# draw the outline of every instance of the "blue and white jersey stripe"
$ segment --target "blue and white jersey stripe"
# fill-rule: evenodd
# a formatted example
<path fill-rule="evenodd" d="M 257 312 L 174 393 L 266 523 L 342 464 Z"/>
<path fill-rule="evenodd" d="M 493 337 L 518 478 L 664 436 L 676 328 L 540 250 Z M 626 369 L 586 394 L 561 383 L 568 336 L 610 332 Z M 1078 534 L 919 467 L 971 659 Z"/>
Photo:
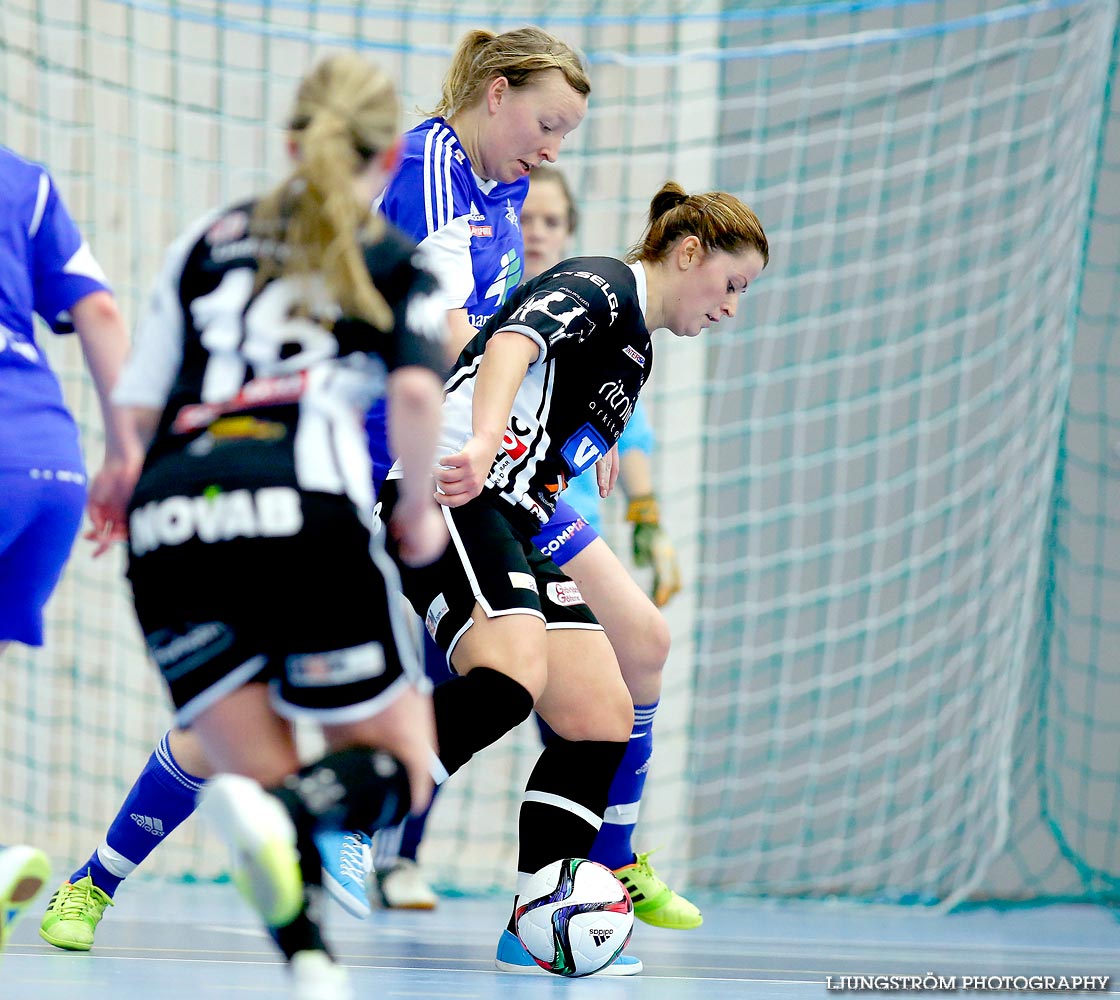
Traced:
<path fill-rule="evenodd" d="M 438 116 L 424 122 L 404 135 L 400 162 L 380 204 L 380 212 L 418 242 L 430 268 L 440 277 L 447 309 L 466 309 L 470 323 L 478 329 L 503 304 L 520 281 L 523 268 L 523 241 L 518 217 L 528 188 L 528 177 L 509 184 L 484 180 L 476 173 L 453 128 Z"/>

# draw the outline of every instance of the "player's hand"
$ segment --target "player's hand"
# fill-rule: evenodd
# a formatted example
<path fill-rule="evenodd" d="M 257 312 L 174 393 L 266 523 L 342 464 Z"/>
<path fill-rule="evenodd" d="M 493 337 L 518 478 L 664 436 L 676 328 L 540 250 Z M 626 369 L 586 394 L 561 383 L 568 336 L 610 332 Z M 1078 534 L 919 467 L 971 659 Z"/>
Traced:
<path fill-rule="evenodd" d="M 660 525 L 659 505 L 653 494 L 631 498 L 626 519 L 634 524 L 632 547 L 634 562 L 637 567 L 653 567 L 654 575 L 651 597 L 657 607 L 662 607 L 681 589 L 680 572 L 676 553 L 671 541 Z"/>
<path fill-rule="evenodd" d="M 424 497 L 413 503 L 403 500 L 395 505 L 389 529 L 397 543 L 400 558 L 407 565 L 415 568 L 428 565 L 436 561 L 444 552 L 449 541 L 449 535 L 443 515 L 436 504 L 428 497 Z"/>
<path fill-rule="evenodd" d="M 620 462 L 617 443 L 605 455 L 596 462 L 596 476 L 600 497 L 605 498 L 610 495 L 616 483 L 620 469 Z"/>
<path fill-rule="evenodd" d="M 664 607 L 673 596 L 681 590 L 681 581 L 679 565 L 674 546 L 666 533 L 658 526 L 652 529 L 652 536 L 648 541 L 649 550 L 654 571 L 651 598 L 658 608 Z M 643 526 L 635 525 L 635 533 Z"/>
<path fill-rule="evenodd" d="M 435 499 L 441 504 L 453 507 L 463 505 L 481 494 L 494 460 L 495 449 L 488 446 L 486 442 L 473 436 L 459 453 L 441 457 L 435 472 L 437 491 Z"/>
<path fill-rule="evenodd" d="M 142 469 L 142 458 L 138 456 L 130 460 L 108 460 L 95 477 L 90 485 L 87 502 L 87 512 L 92 526 L 82 537 L 96 543 L 91 557 L 98 558 L 110 549 L 113 543 L 128 540 L 127 507 Z"/>

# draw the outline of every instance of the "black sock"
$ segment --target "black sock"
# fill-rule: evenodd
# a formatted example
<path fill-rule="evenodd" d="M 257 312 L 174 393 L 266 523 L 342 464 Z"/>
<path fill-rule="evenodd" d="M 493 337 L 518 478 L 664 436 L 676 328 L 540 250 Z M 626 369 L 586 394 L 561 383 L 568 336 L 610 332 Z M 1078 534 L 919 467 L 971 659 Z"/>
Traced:
<path fill-rule="evenodd" d="M 507 675 L 488 667 L 475 667 L 466 675 L 437 685 L 433 697 L 440 760 L 449 774 L 453 774 L 476 753 L 495 742 L 526 719 L 533 708 L 533 697 L 520 683 Z"/>
<path fill-rule="evenodd" d="M 269 790 L 285 804 L 299 833 L 312 833 L 318 828 L 372 831 L 398 823 L 408 814 L 411 802 L 407 773 L 403 765 L 390 754 L 367 747 L 355 747 L 331 753 L 285 780 L 282 786 Z"/>
<path fill-rule="evenodd" d="M 521 874 L 531 875 L 552 862 L 565 858 L 586 858 L 590 852 L 607 805 L 610 785 L 628 744 L 602 741 L 571 741 L 555 736 L 542 752 L 526 785 L 525 797 L 520 808 L 518 870 Z M 511 915 L 509 930 L 515 931 Z M 534 796 L 539 793 L 544 802 Z"/>
<path fill-rule="evenodd" d="M 402 764 L 390 755 L 367 747 L 333 752 L 285 781 L 284 785 L 268 790 L 284 804 L 295 824 L 305 902 L 296 919 L 282 927 L 269 929 L 274 941 L 289 960 L 300 950 L 327 950 L 320 929 L 324 892 L 322 886 L 322 861 L 313 837 L 318 828 L 374 830 L 400 821 L 408 812 L 410 799 L 407 775 Z"/>
<path fill-rule="evenodd" d="M 296 826 L 297 834 L 296 848 L 299 853 L 301 875 L 304 887 L 303 905 L 298 915 L 286 926 L 269 928 L 270 935 L 288 960 L 300 951 L 321 950 L 331 954 L 322 936 L 320 925 L 323 898 L 321 857 L 314 841 L 312 825 L 304 823 Z"/>

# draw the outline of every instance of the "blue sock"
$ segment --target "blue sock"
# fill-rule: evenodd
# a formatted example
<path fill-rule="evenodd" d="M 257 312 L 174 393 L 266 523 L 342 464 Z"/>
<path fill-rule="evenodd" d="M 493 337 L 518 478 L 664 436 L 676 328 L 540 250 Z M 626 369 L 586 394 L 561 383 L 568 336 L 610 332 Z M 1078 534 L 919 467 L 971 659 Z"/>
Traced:
<path fill-rule="evenodd" d="M 604 820 L 588 858 L 614 870 L 633 863 L 635 855 L 631 842 L 632 835 L 638 820 L 639 806 L 653 749 L 652 724 L 659 702 L 646 705 L 634 705 L 634 726 L 626 751 L 611 784 Z"/>
<path fill-rule="evenodd" d="M 405 819 L 399 854 L 400 858 L 416 862 L 420 844 L 424 835 L 426 824 L 437 794 L 441 786 L 437 785 L 433 791 L 432 800 L 427 809 L 420 816 L 410 815 Z"/>
<path fill-rule="evenodd" d="M 111 897 L 121 882 L 175 829 L 195 810 L 197 794 L 204 781 L 187 773 L 175 762 L 166 733 L 129 792 L 112 822 L 104 840 L 87 862 L 70 877 L 71 884 L 90 874 L 95 885 Z"/>

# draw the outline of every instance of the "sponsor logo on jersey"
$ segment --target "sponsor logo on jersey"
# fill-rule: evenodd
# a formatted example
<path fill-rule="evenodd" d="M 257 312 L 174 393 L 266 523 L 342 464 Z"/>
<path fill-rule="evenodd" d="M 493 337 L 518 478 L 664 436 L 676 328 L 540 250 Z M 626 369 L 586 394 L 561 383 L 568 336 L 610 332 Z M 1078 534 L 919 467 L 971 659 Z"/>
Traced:
<path fill-rule="evenodd" d="M 546 511 L 544 507 L 526 493 L 519 496 L 514 496 L 508 493 L 502 493 L 501 496 L 509 502 L 523 508 L 531 513 L 543 524 L 547 523 L 554 511 Z"/>
<path fill-rule="evenodd" d="M 440 622 L 445 615 L 449 610 L 449 606 L 442 591 L 431 603 L 428 608 L 425 617 L 425 625 L 430 636 L 435 639 L 437 630 Z"/>
<path fill-rule="evenodd" d="M 578 475 L 586 470 L 608 451 L 609 447 L 602 435 L 591 424 L 584 424 L 582 428 L 570 437 L 561 448 L 561 453 L 571 469 L 573 475 Z"/>
<path fill-rule="evenodd" d="M 510 293 L 519 283 L 522 277 L 523 267 L 521 259 L 516 250 L 511 249 L 501 256 L 501 267 L 496 277 L 487 289 L 484 298 L 489 299 L 493 297 L 497 298 L 496 306 L 500 307 L 507 299 Z"/>
<path fill-rule="evenodd" d="M 286 659 L 286 673 L 290 684 L 300 687 L 320 687 L 345 685 L 371 679 L 382 675 L 385 671 L 386 663 L 382 645 L 374 641 L 350 648 L 319 653 L 290 655 Z"/>
<path fill-rule="evenodd" d="M 625 391 L 621 379 L 604 383 L 599 390 L 599 396 L 614 413 L 622 420 L 624 424 L 628 421 L 633 409 L 634 402 Z"/>
<path fill-rule="evenodd" d="M 290 251 L 285 249 L 272 240 L 266 239 L 262 240 L 255 236 L 247 236 L 230 242 L 220 243 L 212 246 L 210 252 L 211 259 L 216 263 L 223 264 L 239 260 L 248 260 L 262 254 L 274 254 L 281 258 L 290 255 Z"/>
<path fill-rule="evenodd" d="M 606 298 L 610 313 L 610 321 L 612 325 L 618 314 L 618 297 L 611 289 L 611 285 L 601 275 L 588 271 L 574 271 L 572 272 L 558 272 L 557 276 L 564 275 L 569 275 L 589 281 L 600 289 Z"/>
<path fill-rule="evenodd" d="M 512 571 L 508 573 L 511 585 L 515 588 L 530 590 L 535 593 L 539 593 L 536 578 L 531 574 Z"/>
<path fill-rule="evenodd" d="M 245 440 L 268 441 L 281 439 L 287 435 L 287 428 L 284 424 L 260 419 L 252 416 L 244 415 L 218 418 L 208 427 L 208 435 L 217 440 Z"/>
<path fill-rule="evenodd" d="M 221 403 L 204 403 L 185 405 L 178 413 L 171 426 L 171 432 L 180 434 L 188 433 L 205 428 L 223 414 L 260 407 L 292 403 L 299 400 L 305 389 L 307 378 L 305 371 L 289 375 L 273 377 L 258 377 L 245 384 L 235 396 Z"/>
<path fill-rule="evenodd" d="M 488 225 L 481 226 L 479 225 L 470 224 L 469 229 L 472 237 L 492 237 L 493 233 L 492 227 Z"/>
<path fill-rule="evenodd" d="M 551 344 L 573 337 L 579 342 L 583 342 L 595 330 L 595 323 L 587 317 L 588 309 L 569 294 L 559 291 L 548 291 L 530 296 L 510 318 L 510 322 L 523 322 L 538 332 Z"/>
<path fill-rule="evenodd" d="M 588 409 L 600 420 L 602 425 L 615 440 L 620 437 L 625 427 L 625 423 L 605 404 L 597 400 L 592 400 L 588 405 Z"/>
<path fill-rule="evenodd" d="M 546 586 L 546 594 L 553 603 L 559 606 L 568 607 L 581 605 L 585 603 L 576 583 L 570 580 L 549 582 Z"/>
<path fill-rule="evenodd" d="M 27 471 L 30 479 L 37 480 L 67 482 L 82 485 L 87 481 L 84 473 L 65 469 L 39 468 L 33 468 Z"/>
<path fill-rule="evenodd" d="M 510 425 L 506 430 L 501 441 L 501 449 L 497 454 L 487 480 L 497 487 L 507 486 L 509 479 L 509 474 L 513 467 L 528 451 L 528 445 L 521 439 L 529 434 L 529 428 L 522 425 L 516 416 L 511 416 Z"/>
<path fill-rule="evenodd" d="M 195 537 L 206 544 L 229 541 L 235 538 L 288 537 L 297 534 L 304 524 L 299 492 L 292 487 L 280 486 L 255 490 L 238 489 L 227 492 L 209 492 L 202 496 L 175 496 L 150 502 L 132 512 L 129 523 L 131 548 L 134 555 L 140 556 L 159 547 L 180 545 Z"/>
<path fill-rule="evenodd" d="M 626 345 L 623 349 L 623 353 L 637 364 L 639 367 L 644 368 L 646 363 L 645 356 L 640 353 L 632 345 Z"/>
<path fill-rule="evenodd" d="M 232 631 L 223 623 L 214 621 L 191 626 L 188 631 L 180 633 L 169 630 L 160 630 L 146 636 L 146 641 L 152 656 L 167 681 L 172 681 L 189 672 L 197 666 L 208 661 L 231 645 L 233 641 Z"/>
<path fill-rule="evenodd" d="M 236 211 L 228 214 L 214 222 L 206 232 L 205 241 L 211 245 L 226 243 L 242 238 L 248 232 L 249 216 L 245 211 Z"/>
<path fill-rule="evenodd" d="M 582 516 L 566 525 L 557 535 L 540 548 L 541 553 L 550 558 L 562 548 L 573 537 L 587 526 L 587 523 Z"/>
<path fill-rule="evenodd" d="M 515 415 L 511 415 L 510 424 L 503 435 L 501 446 L 504 452 L 515 460 L 523 456 L 528 449 L 521 437 L 528 435 L 530 430 L 527 426 L 523 426 L 521 422 Z"/>

